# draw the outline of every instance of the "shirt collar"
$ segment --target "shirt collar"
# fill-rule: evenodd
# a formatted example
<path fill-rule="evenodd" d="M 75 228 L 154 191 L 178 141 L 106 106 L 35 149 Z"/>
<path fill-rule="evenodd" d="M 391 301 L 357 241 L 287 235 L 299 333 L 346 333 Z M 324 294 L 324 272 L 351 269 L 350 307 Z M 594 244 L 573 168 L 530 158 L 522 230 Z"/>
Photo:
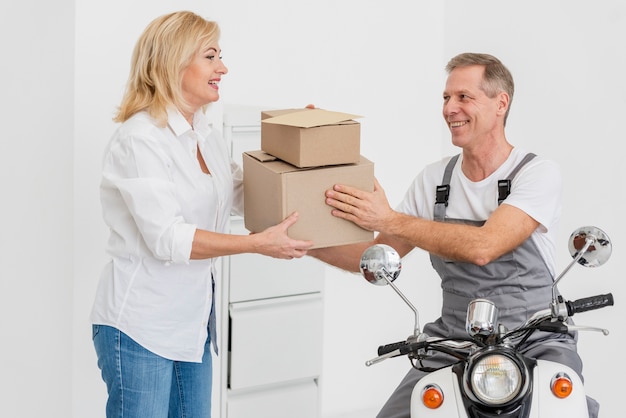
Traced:
<path fill-rule="evenodd" d="M 175 108 L 167 108 L 168 118 L 168 123 L 171 128 L 176 136 L 180 136 L 191 130 L 191 127 L 179 110 Z"/>
<path fill-rule="evenodd" d="M 177 108 L 168 108 L 168 123 L 176 136 L 181 136 L 191 131 L 191 126 Z M 205 135 L 210 132 L 210 126 L 206 116 L 201 108 L 194 114 L 193 123 L 193 129 L 200 134 Z"/>

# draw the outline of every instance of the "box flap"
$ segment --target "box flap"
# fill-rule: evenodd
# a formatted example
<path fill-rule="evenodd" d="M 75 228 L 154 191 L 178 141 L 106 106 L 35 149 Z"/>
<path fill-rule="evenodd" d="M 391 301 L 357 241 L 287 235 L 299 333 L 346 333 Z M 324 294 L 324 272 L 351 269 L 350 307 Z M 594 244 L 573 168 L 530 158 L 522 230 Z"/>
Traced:
<path fill-rule="evenodd" d="M 306 108 L 293 108 L 291 109 L 284 109 L 262 110 L 261 113 L 261 120 L 263 120 L 284 115 L 287 114 L 298 112 L 306 111 L 310 111 L 312 109 Z"/>
<path fill-rule="evenodd" d="M 292 172 L 303 171 L 310 169 L 311 168 L 300 168 L 286 162 L 276 157 L 261 150 L 256 150 L 254 151 L 249 151 L 243 152 L 244 156 L 257 161 L 260 163 L 259 165 L 272 172 L 280 174 Z"/>
<path fill-rule="evenodd" d="M 312 109 L 308 111 L 294 112 L 262 120 L 262 123 L 269 123 L 282 125 L 286 125 L 304 128 L 309 128 L 318 126 L 331 125 L 361 117 L 362 116 L 350 114 L 325 110 L 323 109 Z"/>
<path fill-rule="evenodd" d="M 253 158 L 261 162 L 263 162 L 274 161 L 278 159 L 276 157 L 265 152 L 261 150 L 256 150 L 258 151 L 250 151 L 244 152 L 249 155 Z"/>

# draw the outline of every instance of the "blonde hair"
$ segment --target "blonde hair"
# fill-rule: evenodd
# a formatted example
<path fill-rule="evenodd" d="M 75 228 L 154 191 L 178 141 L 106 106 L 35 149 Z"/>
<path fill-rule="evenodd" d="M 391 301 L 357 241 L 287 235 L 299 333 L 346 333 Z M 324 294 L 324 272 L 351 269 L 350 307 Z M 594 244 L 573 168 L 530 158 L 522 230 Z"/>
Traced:
<path fill-rule="evenodd" d="M 184 100 L 181 89 L 183 71 L 191 62 L 193 58 L 201 49 L 205 49 L 219 39 L 220 31 L 217 23 L 203 18 L 189 11 L 181 11 L 160 16 L 149 23 L 135 45 L 131 61 L 131 69 L 125 92 L 117 113 L 113 119 L 116 122 L 124 122 L 136 113 L 145 110 L 162 126 L 167 124 L 167 108 L 173 105 L 183 111 L 189 111 L 189 106 Z"/>

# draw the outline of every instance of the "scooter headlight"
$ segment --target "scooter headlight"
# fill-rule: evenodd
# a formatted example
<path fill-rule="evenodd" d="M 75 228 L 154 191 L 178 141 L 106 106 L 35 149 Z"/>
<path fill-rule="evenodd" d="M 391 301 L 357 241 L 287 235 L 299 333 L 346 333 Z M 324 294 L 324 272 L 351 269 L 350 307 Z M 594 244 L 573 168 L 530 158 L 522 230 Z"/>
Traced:
<path fill-rule="evenodd" d="M 493 353 L 484 355 L 474 361 L 470 366 L 469 385 L 474 396 L 482 403 L 489 406 L 498 406 L 506 404 L 517 397 L 523 389 L 525 381 L 525 372 L 521 369 L 522 365 L 510 357 L 505 355 Z"/>

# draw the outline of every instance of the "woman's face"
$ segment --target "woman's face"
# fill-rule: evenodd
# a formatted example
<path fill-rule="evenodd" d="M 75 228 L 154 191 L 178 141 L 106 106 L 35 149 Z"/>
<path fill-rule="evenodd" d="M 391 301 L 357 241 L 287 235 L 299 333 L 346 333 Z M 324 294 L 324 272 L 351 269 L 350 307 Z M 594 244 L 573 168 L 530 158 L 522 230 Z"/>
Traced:
<path fill-rule="evenodd" d="M 222 76 L 228 72 L 228 70 L 222 61 L 220 55 L 221 51 L 218 44 L 214 43 L 205 49 L 198 52 L 193 58 L 189 66 L 183 71 L 182 82 L 182 91 L 183 97 L 186 101 L 194 110 L 198 110 L 202 106 L 215 101 L 219 100 L 219 85 Z"/>

